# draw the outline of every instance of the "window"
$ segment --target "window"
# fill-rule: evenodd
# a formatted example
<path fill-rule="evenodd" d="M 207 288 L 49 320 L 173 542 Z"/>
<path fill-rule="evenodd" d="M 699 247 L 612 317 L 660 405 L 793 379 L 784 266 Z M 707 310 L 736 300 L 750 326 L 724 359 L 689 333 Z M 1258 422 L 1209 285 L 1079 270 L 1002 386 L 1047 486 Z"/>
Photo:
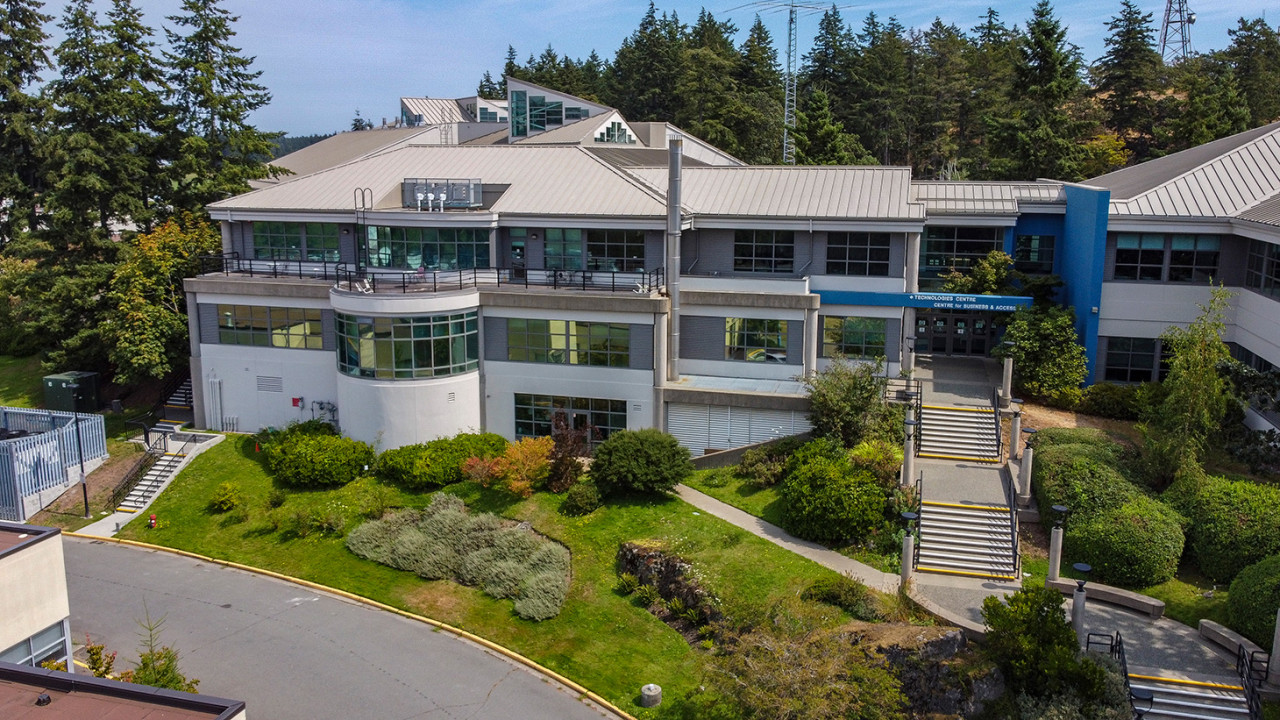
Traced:
<path fill-rule="evenodd" d="M 564 119 L 567 121 L 574 121 L 584 119 L 589 117 L 589 112 L 587 109 L 574 106 L 566 106 L 564 109 Z"/>
<path fill-rule="evenodd" d="M 1280 245 L 1270 243 L 1255 239 L 1250 241 L 1245 286 L 1264 295 L 1280 299 Z"/>
<path fill-rule="evenodd" d="M 582 261 L 582 230 L 576 229 L 565 229 L 549 228 L 545 230 L 544 255 L 545 268 L 553 269 L 581 270 L 583 266 Z"/>
<path fill-rule="evenodd" d="M 1159 234 L 1120 233 L 1116 237 L 1115 279 L 1124 279 L 1146 281 L 1161 281 L 1163 277 L 1164 249 L 1164 236 Z"/>
<path fill-rule="evenodd" d="M 322 310 L 312 308 L 294 308 L 219 304 L 217 308 L 219 321 L 218 344 L 244 345 L 293 349 L 323 350 Z"/>
<path fill-rule="evenodd" d="M 380 226 L 367 226 L 365 232 L 367 266 L 416 270 L 420 268 L 430 271 L 441 271 L 490 267 L 489 230 L 482 228 L 403 228 Z"/>
<path fill-rule="evenodd" d="M 935 288 L 941 286 L 943 277 L 953 268 L 964 272 L 976 261 L 986 257 L 992 250 L 1001 250 L 1003 231 L 996 227 L 930 226 L 925 228 L 921 251 L 920 276 L 922 288 Z"/>
<path fill-rule="evenodd" d="M 595 138 L 596 142 L 605 143 L 630 144 L 634 144 L 635 140 L 630 136 L 626 127 L 620 122 L 614 121 L 604 128 Z"/>
<path fill-rule="evenodd" d="M 1206 282 L 1218 273 L 1221 237 L 1213 235 L 1142 233 L 1118 233 L 1114 236 L 1116 249 L 1113 279 L 1158 282 Z"/>
<path fill-rule="evenodd" d="M 758 230 L 737 230 L 735 234 L 734 255 L 734 272 L 789 273 L 794 270 L 794 233 L 790 231 Z"/>
<path fill-rule="evenodd" d="M 557 412 L 564 412 L 572 427 L 580 429 L 589 425 L 595 429 L 591 439 L 593 445 L 603 441 L 613 432 L 627 429 L 627 412 L 626 401 L 594 398 L 581 398 L 527 394 L 515 394 L 515 433 L 517 438 L 551 436 L 553 418 Z"/>
<path fill-rule="evenodd" d="M 615 323 L 595 323 L 555 320 L 517 319 L 507 319 L 508 360 L 516 361 L 627 368 L 630 364 L 630 325 Z"/>
<path fill-rule="evenodd" d="M 58 622 L 9 648 L 0 653 L 0 661 L 37 667 L 42 663 L 49 661 L 57 662 L 66 660 L 66 636 L 63 623 Z"/>
<path fill-rule="evenodd" d="M 888 233 L 866 233 L 832 232 L 827 235 L 827 273 L 836 275 L 885 277 L 889 275 L 890 237 Z"/>
<path fill-rule="evenodd" d="M 528 135 L 528 101 L 526 91 L 512 90 L 510 94 L 510 132 L 513 137 L 522 137 Z"/>
<path fill-rule="evenodd" d="M 587 235 L 587 269 L 595 271 L 621 271 L 628 272 L 644 270 L 644 249 L 645 233 L 641 230 L 588 230 Z"/>
<path fill-rule="evenodd" d="M 337 262 L 339 258 L 339 229 L 336 223 L 307 223 L 253 222 L 254 259 L 301 260 L 319 262 Z"/>
<path fill-rule="evenodd" d="M 878 318 L 824 316 L 822 320 L 822 357 L 876 358 L 886 356 L 887 319 Z"/>
<path fill-rule="evenodd" d="M 1109 382 L 1129 383 L 1150 382 L 1155 376 L 1157 349 L 1157 340 L 1148 338 L 1126 338 L 1112 337 L 1107 340 L 1107 351 L 1104 374 L 1104 379 Z"/>
<path fill-rule="evenodd" d="M 788 321 L 735 318 L 726 318 L 725 347 L 725 358 L 729 360 L 744 360 L 754 362 L 787 363 L 787 339 Z"/>
<path fill-rule="evenodd" d="M 1218 273 L 1220 238 L 1215 235 L 1172 235 L 1170 242 L 1170 253 L 1168 278 L 1169 282 L 1207 282 Z"/>
<path fill-rule="evenodd" d="M 1019 235 L 1016 239 L 1014 259 L 1016 270 L 1032 274 L 1052 274 L 1054 266 L 1054 257 L 1056 237 L 1051 235 Z"/>
<path fill-rule="evenodd" d="M 479 357 L 477 311 L 441 315 L 402 317 L 362 317 L 338 314 L 336 320 L 339 343 L 338 364 L 340 372 L 353 376 L 383 379 L 412 379 L 453 375 L 478 369 Z"/>

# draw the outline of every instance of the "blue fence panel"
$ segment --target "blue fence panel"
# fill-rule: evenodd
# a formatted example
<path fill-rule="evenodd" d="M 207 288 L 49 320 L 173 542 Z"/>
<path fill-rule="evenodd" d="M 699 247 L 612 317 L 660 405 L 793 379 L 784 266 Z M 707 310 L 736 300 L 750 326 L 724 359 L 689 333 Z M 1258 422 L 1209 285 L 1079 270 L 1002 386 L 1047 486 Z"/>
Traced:
<path fill-rule="evenodd" d="M 50 489 L 68 486 L 68 471 L 74 468 L 78 471 L 81 462 L 87 463 L 107 456 L 104 417 L 96 415 L 13 408 L 0 408 L 0 427 L 10 431 L 25 431 L 33 434 L 0 441 L 0 519 L 25 521 L 24 499 Z"/>

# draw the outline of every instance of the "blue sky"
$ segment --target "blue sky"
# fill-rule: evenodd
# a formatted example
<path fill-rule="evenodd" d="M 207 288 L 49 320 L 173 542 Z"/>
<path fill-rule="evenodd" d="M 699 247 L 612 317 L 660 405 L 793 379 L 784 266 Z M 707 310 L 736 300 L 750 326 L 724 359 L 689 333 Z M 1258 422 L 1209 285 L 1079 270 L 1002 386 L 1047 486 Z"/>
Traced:
<path fill-rule="evenodd" d="M 559 54 L 584 59 L 594 48 L 606 61 L 636 26 L 649 5 L 643 0 L 229 0 L 222 6 L 239 16 L 237 41 L 246 55 L 256 56 L 256 67 L 275 98 L 270 106 L 257 112 L 253 119 L 263 130 L 281 130 L 293 135 L 330 132 L 348 127 L 356 109 L 376 123 L 397 115 L 399 96 L 459 97 L 472 94 L 485 69 L 499 74 L 509 44 L 515 47 L 521 60 L 552 45 Z M 906 27 L 927 27 L 935 16 L 966 29 L 976 25 L 988 6 L 995 7 L 1006 23 L 1024 23 L 1035 0 L 951 0 L 945 4 L 841 3 L 843 17 L 856 29 L 870 10 L 885 18 L 894 14 Z M 1226 47 L 1237 18 L 1263 16 L 1269 0 L 1187 0 L 1199 19 L 1192 30 L 1193 47 L 1202 51 Z M 1055 0 L 1055 10 L 1090 63 L 1102 53 L 1107 20 L 1117 12 L 1121 0 Z M 658 3 L 658 11 L 676 11 L 685 23 L 695 20 L 701 7 L 738 24 L 740 42 L 755 15 L 750 10 L 728 11 L 747 0 L 696 2 L 672 0 Z M 167 24 L 164 17 L 178 12 L 181 0 L 135 0 L 153 28 Z M 785 61 L 786 13 L 763 13 L 762 18 L 773 34 L 781 61 Z M 798 42 L 802 56 L 816 32 L 819 14 L 799 17 Z M 1153 14 L 1157 32 L 1163 15 L 1163 0 L 1141 0 L 1140 7 Z M 46 10 L 60 16 L 62 4 L 50 1 Z"/>

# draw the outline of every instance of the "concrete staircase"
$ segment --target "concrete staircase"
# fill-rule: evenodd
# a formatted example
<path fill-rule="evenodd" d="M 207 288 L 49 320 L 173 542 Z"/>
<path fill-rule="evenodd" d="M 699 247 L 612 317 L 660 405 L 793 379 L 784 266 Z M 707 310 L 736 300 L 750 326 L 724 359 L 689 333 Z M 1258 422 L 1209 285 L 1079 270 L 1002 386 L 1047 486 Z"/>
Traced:
<path fill-rule="evenodd" d="M 172 432 L 179 430 L 184 426 L 194 420 L 192 380 L 188 377 L 181 383 L 165 401 L 163 405 L 163 413 L 164 417 L 156 422 L 156 429 Z"/>
<path fill-rule="evenodd" d="M 992 408 L 968 408 L 925 405 L 921 407 L 921 432 L 917 455 L 923 457 L 996 463 L 1000 461 L 999 434 L 1000 426 L 998 417 Z"/>
<path fill-rule="evenodd" d="M 180 469 L 186 457 L 185 453 L 166 452 L 158 457 L 156 461 L 133 489 L 117 507 L 117 511 L 135 513 L 145 507 L 150 501 Z"/>
<path fill-rule="evenodd" d="M 1010 580 L 1018 579 L 1020 565 L 1012 522 L 1008 507 L 965 505 L 924 501 L 921 506 L 917 571 Z"/>
<path fill-rule="evenodd" d="M 1225 677 L 1219 682 L 1193 681 L 1135 673 L 1130 675 L 1131 688 L 1150 689 L 1154 696 L 1151 710 L 1143 715 L 1144 720 L 1248 720 L 1249 714 L 1247 705 L 1239 680 Z"/>

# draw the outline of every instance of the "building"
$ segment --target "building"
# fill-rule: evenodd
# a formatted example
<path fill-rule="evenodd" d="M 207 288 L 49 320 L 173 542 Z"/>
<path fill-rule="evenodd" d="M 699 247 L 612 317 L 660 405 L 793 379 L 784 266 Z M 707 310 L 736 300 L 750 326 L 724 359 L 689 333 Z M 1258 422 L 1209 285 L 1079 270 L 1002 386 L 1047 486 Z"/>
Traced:
<path fill-rule="evenodd" d="M 35 667 L 46 661 L 68 662 L 72 652 L 71 638 L 68 621 L 69 609 L 61 531 L 55 528 L 0 523 L 0 587 L 6 588 L 0 595 L 0 661 Z"/>
<path fill-rule="evenodd" d="M 246 720 L 245 703 L 216 697 L 129 684 L 117 681 L 17 665 L 0 660 L 0 716 L 10 720 L 82 720 L 88 718 L 108 718 L 116 720 Z"/>
<path fill-rule="evenodd" d="M 896 374 L 918 353 L 986 356 L 997 341 L 992 315 L 1025 303 L 1026 299 L 938 294 L 941 275 L 998 249 L 1011 253 L 1023 271 L 1063 276 L 1062 301 L 1074 306 L 1093 381 L 1134 382 L 1156 377 L 1164 327 L 1194 319 L 1214 277 L 1237 290 L 1227 337 L 1241 356 L 1260 367 L 1280 362 L 1280 289 L 1280 123 L 1080 184 L 1053 182 L 916 182 L 906 167 L 750 167 L 664 123 L 630 123 L 611 109 L 509 78 L 506 128 L 462 143 L 414 136 L 210 206 L 210 215 L 222 223 L 224 255 L 216 268 L 187 282 L 197 420 L 212 429 L 251 430 L 319 416 L 336 420 L 345 434 L 388 448 L 481 427 L 511 437 L 547 434 L 555 410 L 602 431 L 660 426 L 698 453 L 807 430 L 807 401 L 799 377 L 822 369 L 834 355 L 887 359 L 887 373 Z"/>

